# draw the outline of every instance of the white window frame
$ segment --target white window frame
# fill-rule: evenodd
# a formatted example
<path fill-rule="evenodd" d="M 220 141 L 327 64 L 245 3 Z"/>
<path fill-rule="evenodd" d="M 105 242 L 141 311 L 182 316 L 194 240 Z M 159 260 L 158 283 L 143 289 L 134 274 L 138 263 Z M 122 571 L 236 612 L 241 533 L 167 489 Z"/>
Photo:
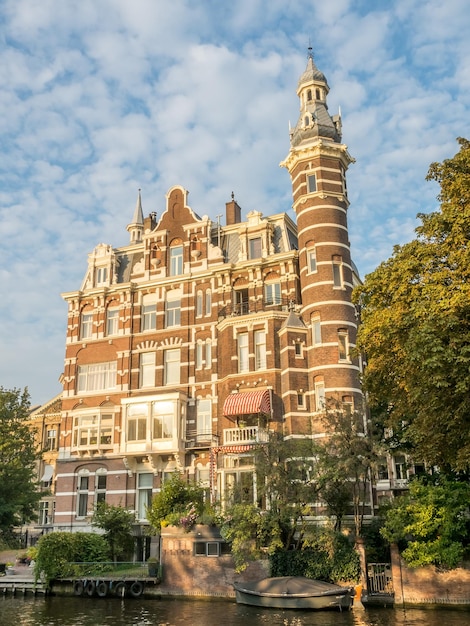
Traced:
<path fill-rule="evenodd" d="M 180 347 L 176 349 L 166 349 L 164 352 L 164 384 L 180 384 L 181 366 L 180 368 L 181 356 L 181 352 Z"/>
<path fill-rule="evenodd" d="M 349 352 L 348 335 L 348 331 L 338 331 L 338 361 L 345 361 L 349 362 Z"/>
<path fill-rule="evenodd" d="M 255 362 L 255 370 L 262 370 L 266 369 L 267 365 L 266 342 L 266 334 L 265 330 L 255 330 L 254 333 Z"/>
<path fill-rule="evenodd" d="M 147 439 L 149 416 L 149 407 L 148 403 L 135 403 L 127 405 L 126 426 L 126 434 L 127 442 L 139 442 L 146 441 Z"/>
<path fill-rule="evenodd" d="M 106 502 L 107 484 L 107 475 L 106 471 L 102 471 L 98 470 L 95 475 L 95 493 L 94 495 L 95 505 L 101 502 Z"/>
<path fill-rule="evenodd" d="M 76 516 L 78 519 L 82 519 L 86 517 L 88 513 L 89 485 L 90 476 L 88 472 L 86 473 L 79 473 L 77 476 L 77 489 Z"/>
<path fill-rule="evenodd" d="M 317 346 L 322 344 L 322 340 L 321 319 L 319 315 L 312 317 L 312 336 L 313 346 Z"/>
<path fill-rule="evenodd" d="M 117 361 L 111 361 L 109 362 L 99 363 L 83 365 L 79 365 L 77 371 L 77 393 L 88 393 L 115 389 L 117 384 Z"/>
<path fill-rule="evenodd" d="M 150 331 L 156 329 L 156 303 L 152 303 L 148 304 L 142 304 L 142 331 Z"/>
<path fill-rule="evenodd" d="M 117 335 L 119 328 L 119 308 L 109 307 L 106 312 L 106 335 L 108 336 Z"/>
<path fill-rule="evenodd" d="M 210 289 L 207 289 L 205 293 L 205 316 L 211 316 L 212 314 L 212 294 Z"/>
<path fill-rule="evenodd" d="M 73 418 L 72 445 L 72 449 L 109 448 L 112 444 L 112 437 L 114 429 L 114 413 L 98 412 L 94 412 L 76 413 Z"/>
<path fill-rule="evenodd" d="M 342 289 L 344 286 L 343 268 L 343 264 L 341 260 L 333 260 L 332 264 L 333 280 L 333 287 L 337 289 Z"/>
<path fill-rule="evenodd" d="M 96 286 L 100 286 L 107 285 L 109 281 L 108 280 L 108 268 L 106 267 L 100 266 L 102 267 L 96 267 L 95 270 L 95 282 Z"/>
<path fill-rule="evenodd" d="M 142 521 L 147 519 L 147 507 L 151 506 L 153 494 L 153 473 L 147 472 L 139 472 L 136 477 L 136 512 L 138 520 Z"/>
<path fill-rule="evenodd" d="M 177 299 L 171 299 L 167 300 L 166 304 L 165 317 L 165 327 L 167 328 L 175 326 L 180 326 L 181 322 L 181 299 L 179 298 Z"/>
<path fill-rule="evenodd" d="M 274 282 L 270 283 L 265 283 L 265 303 L 267 306 L 280 305 L 282 301 L 281 290 L 281 286 L 280 282 Z"/>
<path fill-rule="evenodd" d="M 155 374 L 156 356 L 155 352 L 144 352 L 140 354 L 139 373 L 139 388 L 150 387 L 155 387 Z"/>
<path fill-rule="evenodd" d="M 212 343 L 210 339 L 207 339 L 205 343 L 205 368 L 209 370 L 212 366 Z"/>
<path fill-rule="evenodd" d="M 93 312 L 82 312 L 81 316 L 80 331 L 80 339 L 88 339 L 92 337 L 93 333 Z"/>
<path fill-rule="evenodd" d="M 249 372 L 249 337 L 247 332 L 237 333 L 237 342 L 238 364 L 238 372 Z"/>
<path fill-rule="evenodd" d="M 176 426 L 176 420 L 175 413 L 176 409 L 174 401 L 169 400 L 160 400 L 152 403 L 152 440 L 164 440 L 173 439 Z"/>
<path fill-rule="evenodd" d="M 205 398 L 207 399 L 197 399 L 196 435 L 198 440 L 205 440 L 212 435 L 212 400 Z"/>
<path fill-rule="evenodd" d="M 315 398 L 315 411 L 323 411 L 326 407 L 326 402 L 325 387 L 324 382 L 316 382 L 314 386 Z"/>
<path fill-rule="evenodd" d="M 309 274 L 316 273 L 318 268 L 317 267 L 317 262 L 316 247 L 312 247 L 314 248 L 310 248 L 307 252 L 308 262 L 308 272 Z"/>
<path fill-rule="evenodd" d="M 183 272 L 183 244 L 180 244 L 170 247 L 170 258 L 169 271 L 171 276 L 181 275 Z"/>
<path fill-rule="evenodd" d="M 200 317 L 202 316 L 203 304 L 203 292 L 199 289 L 196 294 L 196 317 Z"/>

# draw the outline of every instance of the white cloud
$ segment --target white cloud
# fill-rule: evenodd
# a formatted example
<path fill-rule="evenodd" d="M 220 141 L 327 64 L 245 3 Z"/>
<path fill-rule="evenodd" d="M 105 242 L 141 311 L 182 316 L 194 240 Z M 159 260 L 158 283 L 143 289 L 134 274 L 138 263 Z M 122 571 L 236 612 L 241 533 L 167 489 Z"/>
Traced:
<path fill-rule="evenodd" d="M 394 245 L 412 239 L 416 213 L 436 208 L 436 185 L 423 181 L 430 162 L 452 156 L 458 149 L 454 139 L 468 128 L 470 59 L 469 18 L 465 0 L 393 0 L 385 5 L 369 1 L 335 0 L 312 4 L 309 12 L 295 0 L 237 0 L 231 4 L 185 0 L 70 0 L 66 3 L 49 0 L 6 0 L 3 4 L 0 74 L 3 89 L 0 101 L 0 235 L 2 242 L 0 277 L 3 295 L 0 304 L 0 386 L 30 386 L 34 401 L 44 401 L 58 391 L 57 379 L 63 368 L 66 308 L 58 294 L 80 288 L 88 254 L 99 241 L 121 246 L 129 241 L 126 227 L 132 216 L 138 189 L 142 188 L 144 212 L 165 210 L 165 192 L 176 183 L 190 190 L 189 203 L 198 214 L 220 215 L 233 190 L 245 214 L 254 208 L 267 214 L 290 210 L 292 202 L 289 175 L 278 166 L 289 150 L 288 121 L 297 122 L 296 83 L 306 64 L 308 42 L 312 41 L 317 65 L 326 74 L 330 86 L 329 107 L 331 113 L 343 109 L 343 138 L 357 162 L 350 168 L 348 184 L 350 198 L 349 225 L 355 261 L 363 273 L 370 271 L 391 253 Z"/>

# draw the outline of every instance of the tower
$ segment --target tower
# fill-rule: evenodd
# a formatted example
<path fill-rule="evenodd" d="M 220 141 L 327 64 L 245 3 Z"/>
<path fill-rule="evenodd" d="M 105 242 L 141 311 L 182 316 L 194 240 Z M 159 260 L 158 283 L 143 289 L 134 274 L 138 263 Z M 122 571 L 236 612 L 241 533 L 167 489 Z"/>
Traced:
<path fill-rule="evenodd" d="M 351 297 L 356 272 L 351 259 L 347 220 L 348 203 L 346 183 L 346 170 L 353 161 L 341 139 L 341 115 L 330 116 L 327 105 L 329 86 L 323 73 L 316 66 L 310 48 L 307 66 L 298 83 L 297 92 L 300 102 L 300 114 L 297 124 L 290 132 L 290 149 L 287 157 L 281 164 L 290 174 L 293 191 L 293 206 L 297 218 L 302 319 L 309 329 L 307 350 L 310 402 L 314 412 L 320 412 L 330 401 L 339 406 L 360 409 L 362 396 L 359 381 L 359 362 L 351 356 L 351 349 L 355 344 L 357 327 L 356 312 Z"/>

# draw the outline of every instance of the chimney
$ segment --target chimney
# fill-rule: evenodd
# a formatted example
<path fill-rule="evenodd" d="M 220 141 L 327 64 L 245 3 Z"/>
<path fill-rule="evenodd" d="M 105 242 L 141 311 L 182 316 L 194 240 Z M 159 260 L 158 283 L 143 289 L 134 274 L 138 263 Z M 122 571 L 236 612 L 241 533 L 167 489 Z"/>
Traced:
<path fill-rule="evenodd" d="M 231 195 L 232 199 L 231 202 L 226 202 L 226 226 L 242 222 L 241 221 L 241 208 L 235 200 L 233 191 Z"/>

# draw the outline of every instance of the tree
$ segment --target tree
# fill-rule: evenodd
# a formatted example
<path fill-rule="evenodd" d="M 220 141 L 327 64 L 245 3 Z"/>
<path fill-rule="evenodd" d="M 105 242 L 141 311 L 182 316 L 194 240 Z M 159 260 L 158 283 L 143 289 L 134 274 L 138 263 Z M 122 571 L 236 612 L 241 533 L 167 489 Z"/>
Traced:
<path fill-rule="evenodd" d="M 203 512 L 204 508 L 204 489 L 197 484 L 185 482 L 179 473 L 175 472 L 167 482 L 165 482 L 159 493 L 155 495 L 147 512 L 147 519 L 159 535 L 162 525 L 179 525 L 189 530 Z"/>
<path fill-rule="evenodd" d="M 426 179 L 440 183 L 440 209 L 426 215 L 420 214 L 421 225 L 416 229 L 417 237 L 410 243 L 395 247 L 392 257 L 367 276 L 363 285 L 356 289 L 354 297 L 361 310 L 361 324 L 357 341 L 358 349 L 367 354 L 364 384 L 373 412 L 384 427 L 391 426 L 397 442 L 413 450 L 414 458 L 440 467 L 443 472 L 468 471 L 470 460 L 470 141 L 459 138 L 460 150 L 453 158 L 431 165 Z"/>
<path fill-rule="evenodd" d="M 323 440 L 317 443 L 317 470 L 319 477 L 319 492 L 322 500 L 326 503 L 329 514 L 335 518 L 335 530 L 341 531 L 343 517 L 352 509 L 354 514 L 355 530 L 357 538 L 361 534 L 365 508 L 369 501 L 367 490 L 370 483 L 373 468 L 377 465 L 378 447 L 371 433 L 367 432 L 364 413 L 359 411 L 350 413 L 337 408 L 327 410 L 324 419 L 326 432 L 331 433 Z"/>
<path fill-rule="evenodd" d="M 105 531 L 104 536 L 108 543 L 110 550 L 111 558 L 114 562 L 121 556 L 132 552 L 134 541 L 132 533 L 132 527 L 135 522 L 135 515 L 122 507 L 109 505 L 105 502 L 101 502 L 96 506 L 92 520 L 92 525 L 97 527 Z"/>
<path fill-rule="evenodd" d="M 316 501 L 318 493 L 318 482 L 316 478 L 315 445 L 312 439 L 293 439 L 285 440 L 280 433 L 271 433 L 269 442 L 254 448 L 254 462 L 256 469 L 256 480 L 258 504 L 244 502 L 236 491 L 225 496 L 232 499 L 232 504 L 226 508 L 221 527 L 221 533 L 230 544 L 237 571 L 245 569 L 249 561 L 259 558 L 265 554 L 272 555 L 279 551 L 300 550 L 305 539 L 312 530 L 308 518 L 312 513 L 312 504 Z"/>
<path fill-rule="evenodd" d="M 470 485 L 460 482 L 442 480 L 436 484 L 427 484 L 419 480 L 411 482 L 408 494 L 396 499 L 385 513 L 385 522 L 380 532 L 385 539 L 391 543 L 402 543 L 405 547 L 401 553 L 404 559 L 412 568 L 431 564 L 443 568 L 455 568 L 462 559 L 470 539 L 469 503 L 470 499 Z"/>
<path fill-rule="evenodd" d="M 0 386 L 0 533 L 4 541 L 8 542 L 14 527 L 35 519 L 38 502 L 44 494 L 39 491 L 36 475 L 36 463 L 40 456 L 40 451 L 36 450 L 35 434 L 28 423 L 30 408 L 30 401 L 27 389 L 23 391 L 17 389 L 7 390 Z"/>

